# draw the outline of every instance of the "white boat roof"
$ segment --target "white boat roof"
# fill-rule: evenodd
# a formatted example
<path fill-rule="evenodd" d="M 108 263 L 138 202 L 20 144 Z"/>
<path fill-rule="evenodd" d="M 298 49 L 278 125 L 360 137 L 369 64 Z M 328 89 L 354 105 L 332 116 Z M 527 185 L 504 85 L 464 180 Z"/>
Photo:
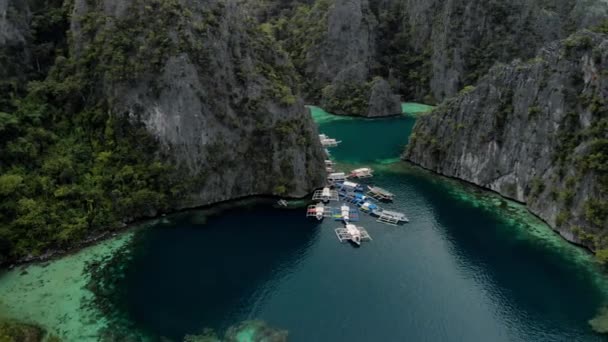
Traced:
<path fill-rule="evenodd" d="M 346 181 L 343 184 L 343 186 L 350 187 L 356 187 L 360 184 L 354 182 Z"/>
<path fill-rule="evenodd" d="M 343 172 L 339 172 L 341 173 L 332 173 L 331 172 L 330 177 L 345 177 L 345 173 Z"/>
<path fill-rule="evenodd" d="M 355 225 L 351 224 L 347 224 L 346 227 L 347 231 L 352 235 L 360 235 L 361 232 L 360 231 Z"/>
<path fill-rule="evenodd" d="M 372 170 L 369 168 L 361 168 L 353 170 L 353 172 L 369 172 Z"/>

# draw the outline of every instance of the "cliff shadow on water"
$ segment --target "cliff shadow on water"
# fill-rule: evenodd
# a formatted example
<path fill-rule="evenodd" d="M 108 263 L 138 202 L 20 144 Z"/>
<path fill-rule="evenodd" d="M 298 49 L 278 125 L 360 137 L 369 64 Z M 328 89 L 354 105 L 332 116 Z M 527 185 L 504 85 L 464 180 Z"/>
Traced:
<path fill-rule="evenodd" d="M 556 233 L 543 221 L 528 211 L 525 206 L 468 183 L 437 176 L 426 170 L 406 164 L 394 164 L 384 168 L 382 184 L 405 183 L 432 208 L 433 218 L 437 223 L 436 227 L 450 227 L 440 231 L 451 244 L 459 268 L 480 283 L 490 282 L 493 286 L 483 286 L 495 290 L 490 295 L 500 302 L 508 301 L 501 310 L 503 315 L 513 317 L 508 312 L 514 310 L 524 312 L 526 317 L 543 325 L 549 338 L 556 340 L 564 336 L 552 336 L 550 332 L 562 329 L 564 324 L 570 327 L 573 340 L 578 333 L 580 338 L 590 333 L 587 323 L 600 308 L 608 302 L 608 281 L 600 266 L 588 251 L 571 244 Z M 412 219 L 416 220 L 416 214 L 412 214 Z"/>
<path fill-rule="evenodd" d="M 267 202 L 258 204 L 239 205 L 211 214 L 199 211 L 189 212 L 171 216 L 155 227 L 135 236 L 132 243 L 114 258 L 92 270 L 91 284 L 96 288 L 96 304 L 112 322 L 107 332 L 114 339 L 140 334 L 154 338 L 162 337 L 181 342 L 184 336 L 213 331 L 234 331 L 234 323 L 258 319 L 256 307 L 266 299 L 267 292 L 283 279 L 315 243 L 319 231 L 316 223 L 303 220 L 300 211 L 281 210 L 271 209 Z M 273 330 L 259 321 L 253 324 L 259 330 Z M 289 224 L 282 226 L 270 223 L 278 220 Z"/>

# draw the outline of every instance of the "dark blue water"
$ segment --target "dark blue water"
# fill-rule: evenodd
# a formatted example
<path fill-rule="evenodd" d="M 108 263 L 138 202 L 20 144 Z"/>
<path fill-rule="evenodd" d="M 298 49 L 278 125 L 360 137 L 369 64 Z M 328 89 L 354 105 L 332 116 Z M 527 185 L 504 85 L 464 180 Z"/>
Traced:
<path fill-rule="evenodd" d="M 401 163 L 390 165 L 372 164 L 378 170 L 374 182 L 393 191 L 398 197 L 389 207 L 406 212 L 412 223 L 398 227 L 382 225 L 364 215 L 360 224 L 369 231 L 374 240 L 358 249 L 338 242 L 333 230 L 339 223 L 327 220 L 321 224 L 305 219 L 303 210 L 288 211 L 273 209 L 266 204 L 234 208 L 209 217 L 207 223 L 199 223 L 201 213 L 193 212 L 172 217 L 169 222 L 140 232 L 133 246 L 132 259 L 118 285 L 126 290 L 120 299 L 120 306 L 134 327 L 154 336 L 181 340 L 185 334 L 195 333 L 208 326 L 220 332 L 241 321 L 260 318 L 272 326 L 289 330 L 289 341 L 601 341 L 601 337 L 593 333 L 587 323 L 605 301 L 602 278 L 583 253 L 555 238 L 546 227 L 537 233 L 538 223 L 499 199 L 479 192 L 475 189 L 442 179 Z M 412 119 L 401 118 L 375 121 L 353 120 L 332 121 L 321 126 L 321 131 L 345 142 L 333 152 L 336 158 L 353 163 L 377 161 L 398 157 L 413 123 Z"/>

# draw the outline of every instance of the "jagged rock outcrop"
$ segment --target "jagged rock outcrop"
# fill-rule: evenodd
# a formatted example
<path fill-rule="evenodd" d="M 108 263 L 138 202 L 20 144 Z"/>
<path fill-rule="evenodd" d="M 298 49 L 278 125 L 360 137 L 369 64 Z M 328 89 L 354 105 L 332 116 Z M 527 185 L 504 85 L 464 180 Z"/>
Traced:
<path fill-rule="evenodd" d="M 368 111 L 366 116 L 371 117 L 394 115 L 401 113 L 401 104 L 399 96 L 395 95 L 389 83 L 385 80 L 381 78 L 377 78 L 371 84 Z"/>
<path fill-rule="evenodd" d="M 444 103 L 427 116 L 420 117 L 415 127 L 404 158 L 435 172 L 471 182 L 527 204 L 530 210 L 545 220 L 566 238 L 594 249 L 606 248 L 605 234 L 608 227 L 608 85 L 608 35 L 585 31 L 574 35 L 563 41 L 549 44 L 534 59 L 523 62 L 519 61 L 494 67 L 475 87 L 467 87 L 455 98 Z"/>
<path fill-rule="evenodd" d="M 331 105 L 326 109 L 338 114 L 359 115 L 368 116 L 371 96 L 371 83 L 374 78 L 383 77 L 372 70 L 377 57 L 376 41 L 378 22 L 367 0 L 337 0 L 333 1 L 319 0 L 311 7 L 305 5 L 296 9 L 293 17 L 278 21 L 277 35 L 291 56 L 302 76 L 306 85 L 303 89 L 309 99 Z M 378 96 L 378 90 L 388 90 L 377 88 L 373 106 L 376 110 L 394 106 L 394 96 Z M 375 111 L 373 116 L 392 115 L 396 112 Z M 380 105 L 379 101 L 387 101 Z"/>
<path fill-rule="evenodd" d="M 608 3 L 603 0 L 561 0 L 557 1 L 529 0 L 399 0 L 367 1 L 317 0 L 313 6 L 301 5 L 287 20 L 292 22 L 286 25 L 279 20 L 279 38 L 287 32 L 288 37 L 282 37 L 288 51 L 292 52 L 296 66 L 308 83 L 305 91 L 314 100 L 321 98 L 321 90 L 329 84 L 335 83 L 333 78 L 346 68 L 358 63 L 368 74 L 368 80 L 379 75 L 389 81 L 395 93 L 401 94 L 403 98 L 431 103 L 455 96 L 465 85 L 472 85 L 497 62 L 507 63 L 516 58 L 528 59 L 533 57 L 541 47 L 550 42 L 564 38 L 578 29 L 592 27 L 608 16 Z"/>
<path fill-rule="evenodd" d="M 293 69 L 286 55 L 276 51 L 272 37 L 258 29 L 238 1 L 168 1 L 149 4 L 136 0 L 118 2 L 106 0 L 92 7 L 88 1 L 76 0 L 72 28 L 76 53 L 85 55 L 98 48 L 100 43 L 114 45 L 115 34 L 123 34 L 126 27 L 137 26 L 133 38 L 153 51 L 124 56 L 130 69 L 106 70 L 102 80 L 102 96 L 109 98 L 113 115 L 128 116 L 131 121 L 142 122 L 150 133 L 157 138 L 176 162 L 193 177 L 202 178 L 200 187 L 192 189 L 193 195 L 183 206 L 197 206 L 245 196 L 267 194 L 303 196 L 323 182 L 323 158 L 314 125 L 298 95 Z M 94 25 L 102 25 L 91 38 L 86 27 L 91 25 L 91 16 L 96 17 Z M 124 59 L 111 56 L 103 64 L 113 66 Z M 152 68 L 144 65 L 153 62 Z"/>
<path fill-rule="evenodd" d="M 324 182 L 324 156 L 315 127 L 299 95 L 299 87 L 293 65 L 270 33 L 258 24 L 242 1 L 140 0 L 64 0 L 33 1 L 0 0 L 0 62 L 9 61 L 0 65 L 0 132 L 0 264 L 17 260 L 32 260 L 72 248 L 135 220 L 173 211 L 251 195 L 303 196 Z"/>
<path fill-rule="evenodd" d="M 455 1 L 435 1 L 434 18 L 429 18 L 428 22 L 438 23 L 433 26 L 430 41 L 432 53 L 432 64 L 430 88 L 434 97 L 440 100 L 454 95 L 466 85 L 473 85 L 495 62 L 509 62 L 515 58 L 527 59 L 533 57 L 541 46 L 549 42 L 565 37 L 577 29 L 594 26 L 608 16 L 608 4 L 602 0 L 588 0 L 584 1 L 564 0 L 548 2 L 538 0 L 494 1 L 476 0 L 459 0 Z"/>
<path fill-rule="evenodd" d="M 13 0 L 0 0 L 0 45 L 4 46 L 9 45 L 25 44 L 27 33 L 27 24 L 30 13 L 29 7 L 26 2 Z"/>

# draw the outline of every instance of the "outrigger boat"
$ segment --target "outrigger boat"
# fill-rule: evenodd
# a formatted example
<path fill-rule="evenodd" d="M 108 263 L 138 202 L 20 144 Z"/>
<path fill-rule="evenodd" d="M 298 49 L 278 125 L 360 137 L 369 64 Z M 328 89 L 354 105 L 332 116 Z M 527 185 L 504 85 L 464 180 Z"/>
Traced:
<path fill-rule="evenodd" d="M 352 208 L 346 204 L 344 204 L 339 208 L 337 208 L 333 209 L 333 216 L 336 221 L 345 221 L 343 222 L 358 221 L 359 219 L 359 212 L 357 208 Z"/>
<path fill-rule="evenodd" d="M 336 147 L 342 141 L 338 141 L 335 139 L 331 138 L 324 134 L 320 134 L 319 137 L 321 143 L 323 147 Z"/>
<path fill-rule="evenodd" d="M 376 204 L 369 202 L 364 202 L 360 205 L 360 209 L 365 212 L 370 213 L 374 211 L 374 210 L 378 210 L 379 208 Z"/>
<path fill-rule="evenodd" d="M 346 223 L 350 218 L 350 207 L 346 205 L 342 205 L 340 209 L 342 218 Z"/>
<path fill-rule="evenodd" d="M 339 196 L 338 191 L 330 189 L 329 187 L 326 187 L 321 190 L 318 190 L 314 192 L 313 197 L 312 196 L 313 201 L 321 201 L 325 203 L 327 203 L 331 201 L 337 201 L 339 200 Z"/>
<path fill-rule="evenodd" d="M 315 208 L 315 212 L 317 220 L 321 221 L 324 217 L 324 215 L 325 207 L 323 203 L 318 203 Z"/>
<path fill-rule="evenodd" d="M 353 170 L 352 170 L 349 176 L 349 177 L 361 179 L 364 178 L 368 178 L 373 177 L 373 170 L 370 168 L 361 168 Z"/>
<path fill-rule="evenodd" d="M 346 178 L 346 174 L 342 172 L 337 172 L 339 173 L 332 173 L 328 175 L 327 179 L 329 183 L 333 184 L 345 182 Z"/>
<path fill-rule="evenodd" d="M 339 191 L 341 195 L 347 195 L 352 194 L 356 192 L 363 192 L 363 188 L 360 184 L 353 182 L 347 181 L 345 181 L 340 184 L 338 184 Z"/>
<path fill-rule="evenodd" d="M 307 210 L 307 217 L 313 217 L 320 221 L 324 219 L 326 217 L 330 217 L 332 214 L 332 208 L 326 206 L 322 203 L 320 202 L 315 205 L 310 205 Z"/>
<path fill-rule="evenodd" d="M 388 191 L 382 188 L 374 186 L 367 186 L 368 190 L 367 195 L 377 200 L 384 201 L 393 201 L 395 195 Z"/>
<path fill-rule="evenodd" d="M 393 211 L 385 210 L 379 208 L 375 210 L 372 210 L 371 215 L 378 217 L 377 221 L 383 223 L 392 225 L 396 225 L 402 222 L 407 223 L 410 221 L 403 213 Z"/>
<path fill-rule="evenodd" d="M 361 244 L 361 234 L 359 230 L 355 225 L 351 224 L 347 224 L 346 227 L 346 228 L 348 232 L 351 236 L 350 240 L 358 246 L 362 245 Z"/>
<path fill-rule="evenodd" d="M 344 228 L 339 228 L 335 229 L 336 234 L 340 242 L 349 241 L 359 247 L 362 241 L 368 241 L 372 240 L 368 232 L 362 227 L 358 227 L 353 224 L 347 223 Z"/>
<path fill-rule="evenodd" d="M 333 161 L 329 160 L 325 160 L 325 164 L 326 170 L 328 173 L 331 173 L 335 171 L 334 169 L 334 165 L 335 165 Z"/>

